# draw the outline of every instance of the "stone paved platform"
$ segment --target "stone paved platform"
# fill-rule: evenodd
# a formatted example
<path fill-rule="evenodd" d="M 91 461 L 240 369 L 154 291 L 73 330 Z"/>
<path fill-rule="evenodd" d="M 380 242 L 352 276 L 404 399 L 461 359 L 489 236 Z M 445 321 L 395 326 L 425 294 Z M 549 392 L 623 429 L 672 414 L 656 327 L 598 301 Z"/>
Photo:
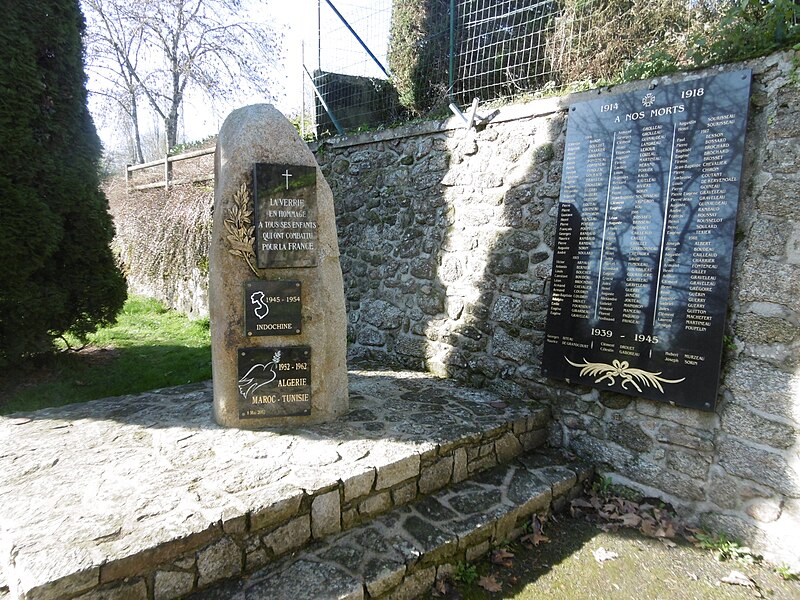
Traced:
<path fill-rule="evenodd" d="M 330 537 L 309 547 L 298 555 L 285 558 L 245 579 L 233 580 L 190 596 L 190 600 L 362 600 L 367 597 L 391 600 L 416 598 L 432 588 L 437 576 L 453 572 L 459 562 L 470 562 L 494 547 L 520 535 L 534 513 L 544 515 L 564 505 L 568 499 L 582 492 L 583 484 L 592 474 L 591 468 L 579 463 L 560 464 L 560 457 L 552 453 L 526 453 L 507 464 L 501 465 L 379 517 L 369 523 Z"/>
<path fill-rule="evenodd" d="M 253 571 L 312 542 L 357 526 L 391 510 L 491 468 L 545 442 L 548 411 L 534 405 L 508 404 L 489 392 L 461 389 L 451 382 L 413 372 L 363 371 L 350 373 L 351 411 L 339 422 L 281 431 L 246 431 L 222 429 L 211 421 L 211 383 L 158 391 L 0 418 L 0 564 L 11 599 L 153 600 L 177 598 L 218 581 Z"/>

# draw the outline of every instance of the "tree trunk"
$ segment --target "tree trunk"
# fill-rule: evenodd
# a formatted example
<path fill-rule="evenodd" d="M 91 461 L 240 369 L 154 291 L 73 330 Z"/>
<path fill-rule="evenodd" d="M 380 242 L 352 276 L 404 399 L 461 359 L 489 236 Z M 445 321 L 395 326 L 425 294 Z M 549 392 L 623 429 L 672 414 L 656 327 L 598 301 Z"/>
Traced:
<path fill-rule="evenodd" d="M 172 107 L 165 121 L 165 132 L 166 136 L 167 152 L 177 145 L 178 114 L 177 106 Z"/>
<path fill-rule="evenodd" d="M 167 141 L 167 152 L 177 144 L 178 115 L 182 101 L 180 73 L 177 57 L 177 38 L 174 39 L 171 55 L 172 96 L 168 114 L 165 120 L 165 126 Z"/>
<path fill-rule="evenodd" d="M 131 118 L 134 130 L 135 154 L 135 161 L 139 164 L 145 163 L 142 149 L 141 138 L 138 120 L 138 109 L 135 95 L 132 95 L 131 100 Z"/>

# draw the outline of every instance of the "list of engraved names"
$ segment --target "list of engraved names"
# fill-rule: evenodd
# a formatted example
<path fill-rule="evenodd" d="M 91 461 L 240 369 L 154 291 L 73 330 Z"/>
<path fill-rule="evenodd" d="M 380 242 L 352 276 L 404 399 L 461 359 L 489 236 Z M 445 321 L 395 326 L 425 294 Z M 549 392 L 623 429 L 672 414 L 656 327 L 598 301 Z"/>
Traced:
<path fill-rule="evenodd" d="M 604 388 L 713 409 L 726 310 L 749 93 L 750 71 L 740 71 L 573 105 L 570 111 L 564 156 L 543 371 L 550 377 L 573 378 L 592 385 L 604 366 L 617 364 L 616 375 L 601 377 Z M 694 381 L 709 377 L 708 367 L 715 370 L 713 388 L 699 404 L 687 396 Z M 595 363 L 595 372 L 584 367 Z"/>

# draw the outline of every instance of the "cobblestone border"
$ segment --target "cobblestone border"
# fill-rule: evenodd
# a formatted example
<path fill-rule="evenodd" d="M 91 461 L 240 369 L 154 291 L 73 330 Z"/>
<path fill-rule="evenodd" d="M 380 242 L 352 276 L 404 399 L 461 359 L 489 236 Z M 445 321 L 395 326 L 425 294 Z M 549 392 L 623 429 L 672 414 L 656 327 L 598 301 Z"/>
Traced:
<path fill-rule="evenodd" d="M 352 600 L 377 599 L 397 600 L 417 597 L 429 590 L 437 577 L 453 572 L 458 563 L 474 561 L 494 548 L 522 535 L 533 514 L 544 515 L 562 510 L 570 499 L 582 493 L 584 484 L 594 471 L 584 464 L 563 464 L 564 460 L 552 454 L 527 453 L 508 463 L 484 471 L 472 478 L 398 508 L 368 523 L 331 537 L 297 555 L 284 558 L 255 574 L 247 581 L 236 580 L 191 596 L 191 600 L 253 600 L 257 598 L 290 598 L 297 600 L 333 598 Z"/>

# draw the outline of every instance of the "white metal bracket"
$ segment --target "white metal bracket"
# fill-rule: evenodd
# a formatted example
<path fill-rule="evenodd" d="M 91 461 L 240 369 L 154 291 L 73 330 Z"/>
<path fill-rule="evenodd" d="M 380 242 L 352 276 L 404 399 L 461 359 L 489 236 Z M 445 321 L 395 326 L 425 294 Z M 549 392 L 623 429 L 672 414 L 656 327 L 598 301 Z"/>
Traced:
<path fill-rule="evenodd" d="M 489 123 L 498 113 L 498 111 L 496 111 L 487 116 L 483 117 L 477 114 L 479 102 L 479 98 L 474 98 L 468 113 L 468 116 L 463 113 L 455 103 L 450 103 L 449 108 L 454 115 L 458 117 L 463 121 L 465 128 L 469 129 L 477 126 L 476 119 L 481 124 Z"/>

